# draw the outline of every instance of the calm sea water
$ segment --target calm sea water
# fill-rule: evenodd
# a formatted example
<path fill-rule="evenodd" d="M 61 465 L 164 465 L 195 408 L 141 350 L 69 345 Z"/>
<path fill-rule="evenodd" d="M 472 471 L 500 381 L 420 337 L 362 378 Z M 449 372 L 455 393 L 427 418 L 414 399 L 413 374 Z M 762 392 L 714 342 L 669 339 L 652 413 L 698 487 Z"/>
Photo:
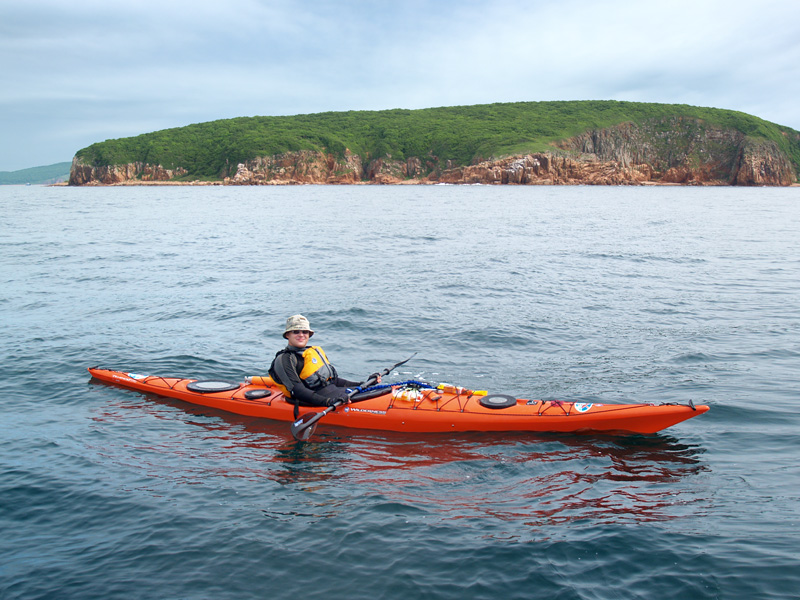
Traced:
<path fill-rule="evenodd" d="M 800 598 L 800 189 L 358 186 L 257 188 L 0 188 L 0 595 L 3 599 L 490 598 L 606 599 L 627 598 Z M 419 352 L 398 376 L 448 382 L 523 397 L 599 401 L 704 402 L 712 411 L 654 436 L 487 435 L 402 435 L 319 428 L 311 443 L 295 443 L 286 424 L 242 418 L 92 382 L 85 368 L 97 364 L 151 374 L 234 378 L 263 372 L 281 345 L 284 318 L 299 311 L 309 317 L 321 343 L 345 377 L 359 378 Z"/>

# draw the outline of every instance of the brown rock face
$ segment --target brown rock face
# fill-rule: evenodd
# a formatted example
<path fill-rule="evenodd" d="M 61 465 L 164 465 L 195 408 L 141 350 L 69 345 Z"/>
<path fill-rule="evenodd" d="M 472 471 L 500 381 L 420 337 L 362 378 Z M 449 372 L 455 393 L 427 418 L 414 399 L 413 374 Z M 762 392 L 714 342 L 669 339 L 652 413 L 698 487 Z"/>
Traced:
<path fill-rule="evenodd" d="M 360 157 L 346 151 L 343 161 L 336 159 L 333 155 L 310 151 L 299 151 L 254 159 L 238 165 L 235 176 L 223 179 L 226 185 L 301 184 L 333 184 L 356 183 L 361 181 L 363 169 Z"/>
<path fill-rule="evenodd" d="M 457 184 L 475 184 L 559 185 L 568 184 L 611 185 L 640 184 L 650 180 L 652 172 L 647 165 L 638 165 L 625 167 L 614 161 L 600 161 L 588 158 L 578 159 L 546 153 L 538 153 L 519 157 L 511 157 L 499 160 L 482 162 L 475 165 L 446 169 L 438 178 L 438 182 Z"/>
<path fill-rule="evenodd" d="M 98 167 L 81 164 L 76 157 L 72 163 L 70 172 L 69 185 L 107 185 L 120 184 L 133 181 L 165 182 L 188 174 L 184 168 L 178 168 L 173 170 L 165 169 L 159 165 L 151 165 L 139 162 L 119 165 L 102 166 Z"/>
<path fill-rule="evenodd" d="M 423 169 L 421 160 L 415 156 L 405 161 L 395 160 L 389 157 L 376 159 L 370 162 L 365 171 L 364 176 L 367 181 L 378 184 L 394 184 L 406 182 L 410 179 L 420 179 L 423 174 Z"/>
<path fill-rule="evenodd" d="M 744 145 L 737 159 L 736 171 L 732 183 L 736 185 L 775 185 L 788 186 L 794 182 L 795 176 L 791 165 L 773 142 L 749 142 Z"/>
<path fill-rule="evenodd" d="M 560 143 L 559 147 L 570 152 L 604 161 L 616 162 L 623 168 L 633 165 L 648 165 L 652 169 L 650 181 L 661 183 L 733 185 L 765 185 L 782 186 L 791 185 L 795 179 L 794 169 L 788 158 L 774 142 L 764 140 L 754 141 L 738 131 L 711 128 L 695 119 L 674 117 L 638 125 L 626 124 L 602 130 L 588 132 Z"/>

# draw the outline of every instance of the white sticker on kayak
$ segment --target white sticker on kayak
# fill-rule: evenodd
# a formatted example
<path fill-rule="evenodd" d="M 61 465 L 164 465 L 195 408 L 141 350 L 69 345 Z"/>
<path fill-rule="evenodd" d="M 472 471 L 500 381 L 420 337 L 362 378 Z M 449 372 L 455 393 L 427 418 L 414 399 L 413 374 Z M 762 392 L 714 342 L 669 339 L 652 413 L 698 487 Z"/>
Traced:
<path fill-rule="evenodd" d="M 590 410 L 593 405 L 593 403 L 574 403 L 574 409 L 581 413 L 588 412 L 586 411 Z"/>
<path fill-rule="evenodd" d="M 382 410 L 366 409 L 346 407 L 344 412 L 353 412 L 366 413 L 378 415 L 385 415 L 386 411 Z"/>
<path fill-rule="evenodd" d="M 127 376 L 135 380 L 145 379 L 148 376 L 139 374 L 133 373 L 127 373 Z"/>

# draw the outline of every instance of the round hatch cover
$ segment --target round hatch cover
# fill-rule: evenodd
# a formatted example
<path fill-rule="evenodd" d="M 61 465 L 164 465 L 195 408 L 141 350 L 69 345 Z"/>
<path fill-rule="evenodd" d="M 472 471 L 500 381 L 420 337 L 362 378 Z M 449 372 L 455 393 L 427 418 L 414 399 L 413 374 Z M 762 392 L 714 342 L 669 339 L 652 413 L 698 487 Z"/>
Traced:
<path fill-rule="evenodd" d="M 496 409 L 507 408 L 516 405 L 516 399 L 508 395 L 498 394 L 482 396 L 479 401 L 482 406 L 489 408 Z"/>
<path fill-rule="evenodd" d="M 201 393 L 210 393 L 230 391 L 238 389 L 240 387 L 238 383 L 220 380 L 205 380 L 188 383 L 186 387 L 190 391 Z"/>

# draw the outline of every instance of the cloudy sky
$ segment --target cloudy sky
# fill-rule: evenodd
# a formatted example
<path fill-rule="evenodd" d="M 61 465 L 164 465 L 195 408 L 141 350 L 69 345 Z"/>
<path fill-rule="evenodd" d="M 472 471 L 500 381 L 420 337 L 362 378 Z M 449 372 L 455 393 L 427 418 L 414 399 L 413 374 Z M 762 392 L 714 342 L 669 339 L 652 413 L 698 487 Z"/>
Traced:
<path fill-rule="evenodd" d="M 739 110 L 800 130 L 800 0 L 638 0 L 409 0 L 385 3 L 378 0 L 76 0 L 0 0 L 0 172 L 71 160 L 76 151 L 94 142 L 215 119 L 257 115 L 280 115 L 359 109 L 417 108 L 514 101 L 604 99 L 691 104 Z"/>

